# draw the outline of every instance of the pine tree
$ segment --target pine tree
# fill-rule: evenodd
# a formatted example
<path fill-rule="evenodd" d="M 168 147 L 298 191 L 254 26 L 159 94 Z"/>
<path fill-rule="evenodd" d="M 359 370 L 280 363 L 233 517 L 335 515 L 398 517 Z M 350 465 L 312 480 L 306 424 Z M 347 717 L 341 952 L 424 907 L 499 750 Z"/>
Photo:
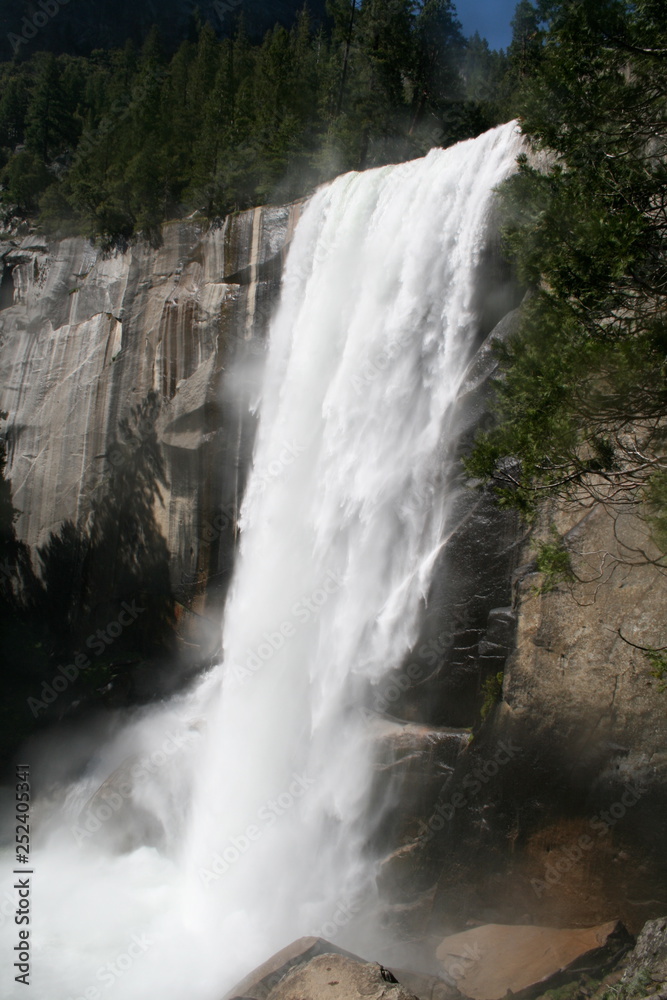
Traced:
<path fill-rule="evenodd" d="M 70 125 L 71 116 L 62 84 L 60 67 L 55 57 L 50 53 L 42 56 L 38 64 L 36 80 L 31 94 L 27 113 L 26 144 L 29 151 L 40 157 L 43 163 L 48 163 L 62 148 L 64 141 L 71 132 Z"/>
<path fill-rule="evenodd" d="M 523 160 L 520 172 L 505 185 L 506 240 L 523 282 L 534 289 L 517 335 L 502 348 L 503 380 L 497 385 L 499 425 L 479 440 L 470 469 L 499 484 L 502 500 L 530 510 L 541 495 L 603 498 L 610 505 L 666 495 L 657 485 L 667 463 L 667 326 L 664 319 L 667 302 L 667 171 L 663 154 L 667 146 L 667 58 L 667 27 L 652 3 L 633 4 L 612 0 L 571 0 L 547 5 L 548 30 L 530 76 L 525 77 L 520 102 L 524 129 L 536 147 L 551 150 L 551 168 L 540 172 Z M 511 454 L 522 462 L 522 474 L 518 478 L 503 459 Z"/>
<path fill-rule="evenodd" d="M 23 141 L 25 132 L 26 113 L 28 106 L 28 92 L 23 76 L 10 76 L 7 82 L 2 84 L 0 103 L 0 146 L 12 150 Z"/>
<path fill-rule="evenodd" d="M 509 47 L 508 52 L 511 72 L 520 79 L 532 74 L 535 70 L 542 54 L 542 48 L 541 16 L 538 7 L 529 0 L 520 0 L 516 7 L 511 26 L 513 30 L 512 42 Z"/>

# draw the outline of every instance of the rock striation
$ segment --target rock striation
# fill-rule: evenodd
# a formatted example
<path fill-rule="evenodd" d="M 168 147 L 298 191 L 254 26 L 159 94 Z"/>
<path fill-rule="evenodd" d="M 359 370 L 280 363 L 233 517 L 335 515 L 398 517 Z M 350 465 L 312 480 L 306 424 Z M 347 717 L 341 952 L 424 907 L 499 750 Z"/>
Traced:
<path fill-rule="evenodd" d="M 162 246 L 156 251 L 139 242 L 124 253 L 102 254 L 81 238 L 50 243 L 31 236 L 0 245 L 4 296 L 0 319 L 0 409 L 6 411 L 7 477 L 11 482 L 14 506 L 20 510 L 15 531 L 36 553 L 70 521 L 78 529 L 90 528 L 97 501 L 124 463 L 132 462 L 145 440 L 155 434 L 164 470 L 152 511 L 168 551 L 170 584 L 181 605 L 180 624 L 187 640 L 202 639 L 188 628 L 210 607 L 218 610 L 230 575 L 239 505 L 253 439 L 254 419 L 249 409 L 264 346 L 266 328 L 279 286 L 283 259 L 299 207 L 257 209 L 228 218 L 219 228 L 206 228 L 193 220 L 165 226 Z"/>
<path fill-rule="evenodd" d="M 413 817 L 420 834 L 403 827 L 393 852 L 381 865 L 386 893 L 388 927 L 401 914 L 401 938 L 425 942 L 443 926 L 458 932 L 471 922 L 546 924 L 556 927 L 588 926 L 620 917 L 633 933 L 667 907 L 667 871 L 662 847 L 667 829 L 665 750 L 667 727 L 665 694 L 644 649 L 665 647 L 664 616 L 667 587 L 662 570 L 654 561 L 645 522 L 632 510 L 611 510 L 599 505 L 588 508 L 545 508 L 527 540 L 517 535 L 520 559 L 513 575 L 512 600 L 507 612 L 494 612 L 489 619 L 517 622 L 512 647 L 505 663 L 499 700 L 485 721 L 468 716 L 475 735 L 462 746 L 434 798 L 431 785 Z M 564 538 L 574 575 L 547 586 L 535 560 L 538 544 L 553 541 L 553 528 Z M 484 648 L 483 639 L 475 654 L 480 665 Z M 451 669 L 445 658 L 440 671 Z"/>

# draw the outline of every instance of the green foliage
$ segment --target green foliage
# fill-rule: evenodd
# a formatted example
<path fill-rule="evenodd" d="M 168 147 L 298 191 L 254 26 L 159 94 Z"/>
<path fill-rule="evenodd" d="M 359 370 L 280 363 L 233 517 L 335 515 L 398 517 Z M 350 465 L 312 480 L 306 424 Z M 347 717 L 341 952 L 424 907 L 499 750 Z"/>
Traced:
<path fill-rule="evenodd" d="M 503 671 L 498 673 L 487 678 L 482 686 L 483 702 L 480 711 L 480 715 L 483 722 L 493 709 L 500 701 L 502 697 L 504 675 Z"/>
<path fill-rule="evenodd" d="M 512 71 L 515 75 L 523 79 L 534 74 L 541 60 L 542 54 L 542 43 L 541 18 L 539 9 L 529 0 L 518 0 L 512 22 L 513 36 L 508 54 Z"/>
<path fill-rule="evenodd" d="M 602 980 L 594 977 L 588 974 L 577 971 L 570 982 L 566 983 L 559 987 L 548 990 L 535 1000 L 586 1000 L 586 998 L 596 995 Z"/>
<path fill-rule="evenodd" d="M 123 245 L 139 231 L 157 243 L 162 221 L 198 211 L 211 219 L 254 204 L 298 198 L 339 172 L 421 155 L 436 144 L 444 145 L 479 133 L 504 119 L 506 112 L 498 96 L 505 78 L 506 60 L 478 38 L 464 40 L 451 0 L 331 0 L 328 28 L 316 30 L 305 6 L 291 30 L 274 26 L 260 43 L 250 44 L 239 17 L 235 37 L 218 40 L 211 26 L 196 19 L 197 31 L 168 59 L 162 51 L 157 33 L 152 32 L 140 53 L 130 43 L 121 51 L 95 51 L 88 59 L 37 53 L 25 62 L 0 64 L 0 206 L 39 218 L 48 231 L 66 235 L 81 231 L 109 246 Z"/>
<path fill-rule="evenodd" d="M 529 517 L 543 496 L 622 504 L 651 500 L 656 537 L 665 550 L 667 497 L 662 470 L 667 466 L 667 157 L 667 23 L 652 3 L 631 3 L 624 0 L 549 0 L 538 5 L 522 2 L 518 7 L 509 66 L 520 82 L 514 105 L 535 151 L 547 151 L 549 164 L 539 170 L 523 156 L 518 173 L 501 190 L 505 245 L 521 281 L 530 292 L 516 330 L 498 349 L 500 372 L 495 388 L 496 424 L 481 435 L 467 465 L 471 475 L 495 486 L 501 503 L 516 506 Z"/>
<path fill-rule="evenodd" d="M 658 690 L 661 692 L 667 691 L 667 652 L 656 650 L 646 651 L 646 655 L 652 668 L 652 673 L 655 678 L 659 680 Z"/>
<path fill-rule="evenodd" d="M 32 152 L 23 150 L 12 157 L 5 171 L 4 177 L 10 197 L 20 210 L 27 212 L 35 211 L 39 203 L 39 197 L 51 183 L 52 179 L 42 160 Z"/>
<path fill-rule="evenodd" d="M 626 983 L 621 983 L 617 986 L 609 987 L 602 995 L 601 1000 L 637 1000 L 653 993 L 655 989 L 655 982 L 650 971 L 645 969 L 639 972 Z"/>
<path fill-rule="evenodd" d="M 647 492 L 647 498 L 649 510 L 649 522 L 653 529 L 654 538 L 663 553 L 667 551 L 667 472 L 662 470 L 652 475 Z"/>
<path fill-rule="evenodd" d="M 540 541 L 535 544 L 537 570 L 545 576 L 539 589 L 539 593 L 548 593 L 554 590 L 559 583 L 569 581 L 574 578 L 569 554 L 557 532 L 552 528 L 553 541 L 549 542 Z"/>

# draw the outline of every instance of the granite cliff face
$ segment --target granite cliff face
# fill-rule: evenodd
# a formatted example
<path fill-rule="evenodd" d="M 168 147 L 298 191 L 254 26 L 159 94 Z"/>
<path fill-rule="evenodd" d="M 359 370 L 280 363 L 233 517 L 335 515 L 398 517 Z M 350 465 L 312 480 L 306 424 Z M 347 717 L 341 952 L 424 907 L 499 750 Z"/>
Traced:
<path fill-rule="evenodd" d="M 194 221 L 165 226 L 163 246 L 157 251 L 139 243 L 125 253 L 103 256 L 80 238 L 49 244 L 32 237 L 7 242 L 0 247 L 5 307 L 0 313 L 0 409 L 6 410 L 7 478 L 11 480 L 14 506 L 20 510 L 16 532 L 35 552 L 60 532 L 67 521 L 83 531 L 89 529 L 100 496 L 112 489 L 122 468 L 136 462 L 146 441 L 153 438 L 163 467 L 151 506 L 157 530 L 168 548 L 170 586 L 180 605 L 181 620 L 204 609 L 204 592 L 218 611 L 228 581 L 235 537 L 237 515 L 253 434 L 248 405 L 273 299 L 278 291 L 283 255 L 299 208 L 253 210 L 227 219 L 222 227 L 206 231 Z M 233 392 L 225 383 L 233 369 Z"/>
<path fill-rule="evenodd" d="M 516 532 L 510 605 L 489 614 L 489 633 L 481 636 L 471 658 L 481 679 L 485 654 L 500 622 L 515 623 L 499 701 L 482 724 L 477 710 L 466 717 L 474 735 L 461 731 L 458 749 L 426 770 L 435 778 L 429 787 L 421 780 L 422 800 L 408 816 L 397 810 L 403 821 L 381 866 L 387 901 L 386 926 L 428 958 L 428 941 L 446 926 L 453 930 L 482 921 L 582 927 L 620 917 L 634 933 L 667 906 L 667 873 L 663 848 L 667 827 L 666 763 L 667 697 L 642 648 L 665 647 L 664 615 L 667 587 L 663 570 L 656 566 L 646 523 L 632 510 L 614 510 L 598 505 L 567 510 L 545 507 L 530 534 Z M 545 589 L 545 577 L 536 566 L 535 542 L 551 540 L 554 526 L 564 539 L 575 576 Z M 458 701 L 450 684 L 449 708 L 440 711 L 438 724 L 422 730 L 419 752 L 422 756 L 444 736 Z M 423 704 L 425 693 L 418 682 L 404 685 L 407 707 Z M 395 770 L 401 766 L 400 741 L 396 734 L 390 751 L 382 745 L 382 768 L 390 756 Z M 440 666 L 443 678 L 456 672 L 455 659 L 444 657 Z M 472 524 L 468 538 L 473 550 L 477 525 Z M 503 523 L 491 520 L 493 538 Z M 410 727 L 396 725 L 404 740 Z M 438 706 L 439 682 L 431 704 Z"/>

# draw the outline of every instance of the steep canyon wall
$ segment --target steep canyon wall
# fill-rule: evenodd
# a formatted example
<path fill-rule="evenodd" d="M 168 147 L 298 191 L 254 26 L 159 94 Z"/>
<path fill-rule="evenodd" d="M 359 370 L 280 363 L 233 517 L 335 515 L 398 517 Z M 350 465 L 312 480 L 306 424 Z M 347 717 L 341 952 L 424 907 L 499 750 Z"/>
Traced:
<path fill-rule="evenodd" d="M 100 499 L 141 456 L 141 448 L 152 441 L 162 464 L 150 505 L 156 528 L 167 545 L 169 578 L 184 638 L 215 646 L 220 641 L 215 629 L 205 638 L 186 628 L 209 607 L 211 621 L 217 620 L 231 569 L 237 515 L 254 432 L 248 397 L 257 388 L 253 373 L 261 361 L 267 322 L 279 285 L 284 252 L 299 208 L 288 207 L 244 212 L 207 231 L 193 221 L 166 225 L 160 250 L 139 243 L 124 253 L 102 255 L 81 238 L 49 243 L 30 236 L 1 246 L 5 296 L 0 318 L 0 409 L 6 411 L 7 478 L 11 481 L 14 505 L 20 512 L 15 529 L 36 555 L 69 522 L 82 531 L 90 528 Z"/>
<path fill-rule="evenodd" d="M 642 651 L 632 646 L 664 646 L 664 574 L 634 555 L 643 529 L 628 515 L 619 528 L 602 508 L 542 515 L 545 539 L 552 519 L 566 539 L 580 581 L 542 593 L 530 536 L 514 515 L 498 511 L 488 496 L 471 491 L 461 474 L 455 527 L 441 555 L 419 642 L 402 668 L 369 693 L 369 733 L 378 745 L 377 805 L 393 799 L 393 818 L 373 841 L 382 859 L 377 873 L 388 934 L 424 948 L 445 929 L 485 920 L 586 924 L 621 916 L 634 928 L 667 907 L 667 876 L 660 846 L 667 822 L 665 792 L 665 699 Z M 0 409 L 6 410 L 7 474 L 18 510 L 17 533 L 37 555 L 68 523 L 89 532 L 102 497 L 150 443 L 162 463 L 149 507 L 167 554 L 169 583 L 177 602 L 176 630 L 182 648 L 197 664 L 216 654 L 220 617 L 235 551 L 238 514 L 254 438 L 253 402 L 268 320 L 279 289 L 284 256 L 300 210 L 299 205 L 241 213 L 208 230 L 193 220 L 166 225 L 160 250 L 137 244 L 126 252 L 103 256 L 82 239 L 48 243 L 33 235 L 0 245 Z M 480 295 L 489 305 L 480 324 L 480 343 L 461 401 L 464 448 L 479 423 L 488 418 L 488 383 L 496 368 L 489 341 L 512 331 L 517 296 L 493 253 L 480 273 Z M 484 681 L 504 670 L 501 700 L 481 725 Z M 612 823 L 599 818 L 616 805 Z"/>

